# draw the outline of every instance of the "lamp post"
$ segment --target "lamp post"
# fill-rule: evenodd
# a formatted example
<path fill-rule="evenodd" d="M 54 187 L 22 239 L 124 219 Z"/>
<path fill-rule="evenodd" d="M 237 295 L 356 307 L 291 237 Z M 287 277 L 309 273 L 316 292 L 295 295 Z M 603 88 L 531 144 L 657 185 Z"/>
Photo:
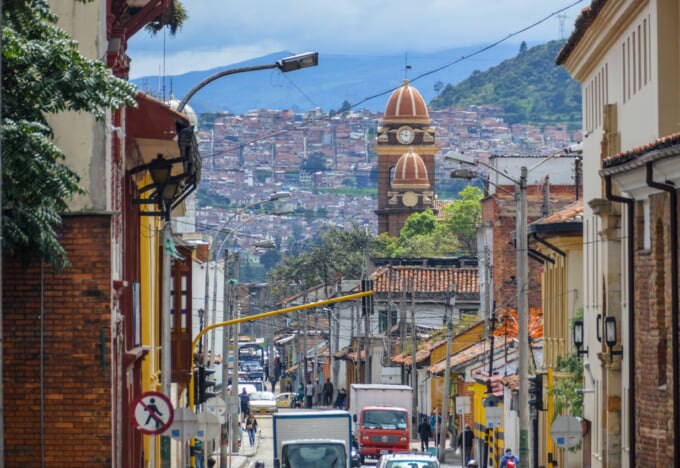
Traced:
<path fill-rule="evenodd" d="M 520 178 L 516 180 L 492 166 L 466 155 L 454 151 L 450 151 L 445 155 L 445 159 L 476 166 L 481 165 L 509 180 L 515 185 L 516 231 L 517 304 L 518 312 L 519 346 L 519 362 L 518 366 L 519 388 L 519 396 L 520 460 L 529 460 L 528 453 L 529 408 L 528 399 L 528 375 L 529 353 L 528 326 L 528 292 L 527 288 L 528 282 L 527 216 L 527 205 L 526 194 L 528 169 L 523 165 L 520 169 Z M 539 162 L 540 165 L 552 155 Z"/>
<path fill-rule="evenodd" d="M 446 363 L 444 371 L 444 385 L 442 395 L 443 399 L 442 404 L 442 423 L 439 428 L 440 432 L 439 437 L 438 457 L 440 461 L 444 461 L 446 438 L 448 431 L 448 418 L 450 394 L 450 365 L 453 329 L 453 309 L 455 304 L 456 292 L 456 285 L 453 283 L 449 292 L 446 305 L 447 313 L 447 334 Z M 466 450 L 464 442 L 462 450 Z M 462 426 L 460 430 L 465 430 Z"/>
<path fill-rule="evenodd" d="M 201 89 L 210 83 L 222 77 L 235 74 L 277 68 L 284 73 L 304 68 L 313 67 L 318 65 L 318 52 L 307 52 L 283 58 L 271 64 L 260 65 L 224 70 L 206 78 L 200 82 L 189 91 L 179 104 L 177 111 L 182 112 L 188 101 Z"/>
<path fill-rule="evenodd" d="M 206 320 L 210 317 L 209 313 L 209 267 L 210 261 L 216 262 L 224 247 L 230 238 L 244 225 L 251 220 L 246 220 L 231 229 L 227 236 L 218 245 L 215 238 L 210 244 L 206 265 L 204 309 Z M 231 216 L 218 228 L 218 232 L 224 231 L 228 225 L 239 217 L 247 210 L 267 203 L 290 198 L 290 192 L 280 191 L 271 194 L 268 198 L 251 203 L 239 209 Z M 217 281 L 217 267 L 215 262 L 213 274 L 213 304 L 212 323 L 216 323 L 217 319 L 216 303 Z M 211 366 L 214 361 L 215 351 L 215 333 L 211 333 Z M 204 355 L 204 364 L 207 364 L 207 351 Z"/>

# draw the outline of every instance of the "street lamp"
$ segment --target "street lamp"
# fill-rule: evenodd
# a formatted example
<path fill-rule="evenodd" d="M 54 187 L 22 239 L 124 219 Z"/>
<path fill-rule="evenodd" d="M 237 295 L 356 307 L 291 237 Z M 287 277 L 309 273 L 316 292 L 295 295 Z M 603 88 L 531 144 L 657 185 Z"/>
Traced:
<path fill-rule="evenodd" d="M 211 260 L 216 262 L 224 247 L 230 238 L 244 225 L 252 220 L 252 218 L 242 222 L 230 230 L 226 237 L 219 244 L 219 248 L 215 250 L 217 244 L 216 239 L 211 241 L 208 253 L 206 265 L 205 290 L 205 297 L 204 308 L 206 320 L 211 316 L 208 314 L 209 308 L 209 271 L 208 266 Z M 247 210 L 268 203 L 290 198 L 290 192 L 284 191 L 280 191 L 272 193 L 268 198 L 251 203 L 239 209 L 231 216 L 218 228 L 218 233 L 226 230 L 227 225 L 231 223 Z M 212 324 L 217 322 L 216 300 L 217 282 L 217 269 L 215 264 L 213 279 L 213 303 Z M 211 347 L 213 359 L 215 354 L 215 334 L 213 331 L 211 341 Z M 204 363 L 206 363 L 207 354 L 204 354 Z"/>
<path fill-rule="evenodd" d="M 528 460 L 528 436 L 529 420 L 528 387 L 529 343 L 528 336 L 528 293 L 527 289 L 528 281 L 527 213 L 527 198 L 526 194 L 528 169 L 522 165 L 520 169 L 520 177 L 518 181 L 492 166 L 469 156 L 455 151 L 450 151 L 445 155 L 445 159 L 476 166 L 481 165 L 509 180 L 515 185 L 516 227 L 517 299 L 519 339 L 519 362 L 518 367 L 519 393 L 520 459 Z M 542 164 L 545 160 L 538 163 Z"/>
<path fill-rule="evenodd" d="M 178 106 L 177 111 L 181 113 L 189 100 L 201 89 L 213 81 L 225 76 L 241 73 L 277 68 L 284 73 L 304 68 L 313 67 L 318 65 L 318 52 L 307 52 L 283 58 L 271 64 L 260 65 L 224 70 L 208 77 L 200 82 L 187 93 Z"/>

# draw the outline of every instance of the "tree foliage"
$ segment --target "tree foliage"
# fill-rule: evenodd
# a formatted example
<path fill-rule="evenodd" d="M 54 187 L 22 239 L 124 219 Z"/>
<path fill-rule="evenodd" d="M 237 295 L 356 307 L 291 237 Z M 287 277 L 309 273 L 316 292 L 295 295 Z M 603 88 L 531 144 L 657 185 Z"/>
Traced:
<path fill-rule="evenodd" d="M 556 376 L 553 391 L 555 410 L 554 415 L 558 416 L 562 414 L 567 414 L 575 416 L 582 416 L 583 408 L 583 393 L 581 390 L 584 384 L 583 365 L 581 358 L 575 353 L 557 357 L 556 366 Z M 570 321 L 569 331 L 573 329 L 573 321 L 583 319 L 583 308 L 579 308 L 575 315 Z"/>
<path fill-rule="evenodd" d="M 279 298 L 288 294 L 291 282 L 305 289 L 320 283 L 331 283 L 338 274 L 345 278 L 361 278 L 364 270 L 365 260 L 370 248 L 371 236 L 366 231 L 356 226 L 347 231 L 332 227 L 320 233 L 319 237 L 308 242 L 308 244 L 297 251 L 288 255 L 284 255 L 281 262 L 268 273 L 268 281 L 272 286 L 273 296 Z"/>
<path fill-rule="evenodd" d="M 61 222 L 61 214 L 68 210 L 68 201 L 74 194 L 81 193 L 78 175 L 64 163 L 65 155 L 52 141 L 53 133 L 46 116 L 66 111 L 77 111 L 90 113 L 99 119 L 103 118 L 107 110 L 135 104 L 135 86 L 113 76 L 103 63 L 86 58 L 78 52 L 77 43 L 55 24 L 57 19 L 50 10 L 47 0 L 5 1 L 2 20 L 2 49 L 3 71 L 2 77 L 3 199 L 3 248 L 10 253 L 34 253 L 42 256 L 57 269 L 68 266 L 66 251 L 59 242 L 57 230 Z"/>
<path fill-rule="evenodd" d="M 521 48 L 518 56 L 503 62 L 485 72 L 475 71 L 470 77 L 454 86 L 448 83 L 440 94 L 431 101 L 432 109 L 441 109 L 445 107 L 489 104 L 502 106 L 504 110 L 502 115 L 505 121 L 511 124 L 518 123 L 549 124 L 566 124 L 576 129 L 581 125 L 581 94 L 579 84 L 571 78 L 564 68 L 555 65 L 555 58 L 563 44 L 562 40 L 551 42 L 525 50 Z"/>
<path fill-rule="evenodd" d="M 461 247 L 471 253 L 475 253 L 477 232 L 481 224 L 481 200 L 483 197 L 483 193 L 477 186 L 466 186 L 459 194 L 459 199 L 443 207 L 444 215 L 443 224 L 451 234 L 455 235 Z"/>

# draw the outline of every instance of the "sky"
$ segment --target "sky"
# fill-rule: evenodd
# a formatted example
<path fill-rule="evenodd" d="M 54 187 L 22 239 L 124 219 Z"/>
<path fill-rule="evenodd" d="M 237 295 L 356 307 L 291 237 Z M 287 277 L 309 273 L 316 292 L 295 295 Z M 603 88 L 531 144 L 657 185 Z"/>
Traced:
<path fill-rule="evenodd" d="M 182 0 L 189 17 L 180 31 L 173 37 L 163 33 L 153 36 L 142 30 L 129 41 L 128 54 L 132 58 L 130 78 L 152 75 L 176 75 L 191 71 L 210 69 L 259 57 L 270 53 L 287 50 L 297 53 L 317 50 L 319 54 L 376 55 L 400 55 L 442 51 L 460 47 L 488 45 L 523 29 L 570 5 L 574 5 L 564 11 L 562 21 L 556 16 L 507 40 L 519 45 L 523 40 L 530 44 L 541 43 L 569 36 L 578 13 L 591 1 L 565 0 Z"/>

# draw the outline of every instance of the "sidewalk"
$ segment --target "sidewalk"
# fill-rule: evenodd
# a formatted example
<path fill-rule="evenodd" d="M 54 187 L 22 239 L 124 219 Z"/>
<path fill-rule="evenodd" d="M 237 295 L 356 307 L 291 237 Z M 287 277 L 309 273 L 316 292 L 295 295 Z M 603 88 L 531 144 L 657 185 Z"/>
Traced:
<path fill-rule="evenodd" d="M 231 453 L 231 468 L 244 468 L 249 466 L 251 460 L 257 452 L 260 442 L 260 437 L 259 432 L 256 436 L 254 445 L 251 448 L 248 443 L 247 434 L 244 433 L 245 438 L 242 438 L 242 444 L 238 453 Z M 215 458 L 217 462 L 216 466 L 220 467 L 220 458 L 219 452 L 214 454 Z"/>
<path fill-rule="evenodd" d="M 460 455 L 456 455 L 454 448 L 446 447 L 445 452 L 444 461 L 440 463 L 441 468 L 462 468 Z M 416 438 L 417 439 L 412 440 L 410 445 L 413 452 L 420 452 L 420 440 Z M 430 441 L 429 447 L 431 448 L 435 446 L 432 441 Z"/>

